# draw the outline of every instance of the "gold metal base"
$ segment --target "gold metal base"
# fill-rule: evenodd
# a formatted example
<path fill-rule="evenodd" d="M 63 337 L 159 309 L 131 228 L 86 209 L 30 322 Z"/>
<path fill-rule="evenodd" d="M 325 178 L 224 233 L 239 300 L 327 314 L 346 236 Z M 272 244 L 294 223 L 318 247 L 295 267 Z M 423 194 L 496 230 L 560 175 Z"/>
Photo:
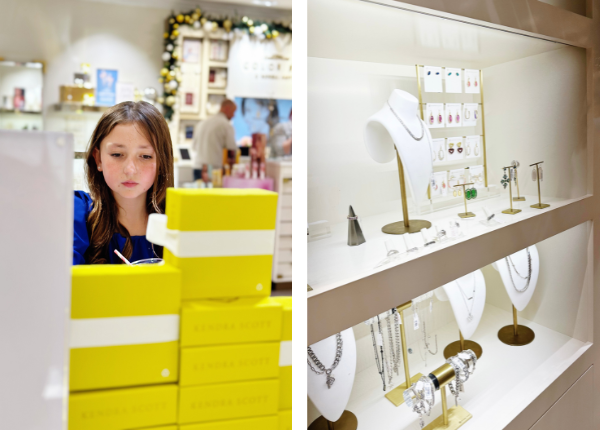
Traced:
<path fill-rule="evenodd" d="M 535 338 L 535 334 L 532 329 L 528 327 L 520 325 L 517 326 L 517 334 L 515 337 L 514 328 L 514 324 L 512 324 L 501 328 L 498 333 L 498 338 L 504 343 L 508 345 L 515 346 L 523 346 L 528 344 L 532 342 Z"/>
<path fill-rule="evenodd" d="M 316 419 L 308 428 L 308 430 L 356 430 L 358 427 L 358 422 L 356 416 L 352 412 L 345 410 L 339 420 L 335 422 L 331 422 L 327 420 L 322 416 Z"/>
<path fill-rule="evenodd" d="M 508 209 L 501 212 L 507 214 L 511 214 L 513 215 L 518 213 L 522 211 L 519 209 Z"/>
<path fill-rule="evenodd" d="M 402 221 L 392 223 L 386 225 L 382 227 L 382 231 L 387 234 L 393 234 L 397 235 L 407 233 L 415 233 L 420 231 L 424 228 L 429 228 L 432 226 L 431 222 L 424 220 L 415 220 L 411 219 L 409 222 L 409 228 L 405 227 L 404 222 Z"/>
<path fill-rule="evenodd" d="M 513 201 L 524 201 L 527 199 L 524 197 L 515 197 L 514 196 Z"/>
<path fill-rule="evenodd" d="M 407 387 L 406 382 L 404 382 L 386 394 L 385 395 L 386 398 L 397 407 L 403 404 L 405 400 L 403 394 Z M 411 378 L 411 384 L 416 382 L 423 376 L 420 372 Z"/>
<path fill-rule="evenodd" d="M 446 359 L 450 357 L 454 356 L 463 350 L 461 346 L 461 341 L 456 341 L 449 344 L 444 350 L 443 354 Z M 476 355 L 478 359 L 482 356 L 482 347 L 477 343 L 473 341 L 469 340 L 464 340 L 464 350 L 469 349 L 473 351 Z"/>
<path fill-rule="evenodd" d="M 550 206 L 549 204 L 542 204 L 539 203 L 532 205 L 529 207 L 540 209 L 546 208 Z"/>
<path fill-rule="evenodd" d="M 454 407 L 453 407 L 448 410 L 448 425 L 444 425 L 443 419 L 443 415 L 441 415 L 423 429 L 424 430 L 455 430 L 459 428 L 472 418 L 472 415 L 461 406 L 459 405 Z"/>
<path fill-rule="evenodd" d="M 457 215 L 461 218 L 466 218 L 475 217 L 476 215 L 474 213 L 470 212 L 466 212 L 464 213 L 460 213 Z"/>

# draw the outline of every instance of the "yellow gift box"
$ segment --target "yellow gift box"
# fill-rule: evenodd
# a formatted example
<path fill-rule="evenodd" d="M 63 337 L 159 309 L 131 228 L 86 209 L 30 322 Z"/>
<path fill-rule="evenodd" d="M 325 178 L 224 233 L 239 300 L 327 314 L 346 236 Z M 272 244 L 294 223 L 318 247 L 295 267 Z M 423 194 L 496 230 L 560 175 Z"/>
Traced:
<path fill-rule="evenodd" d="M 170 266 L 148 266 L 130 267 L 122 265 L 86 265 L 72 267 L 72 287 L 70 355 L 70 391 L 78 391 L 173 382 L 178 380 L 180 289 L 180 271 Z"/>
<path fill-rule="evenodd" d="M 279 415 L 275 415 L 271 416 L 235 420 L 231 420 L 199 424 L 185 425 L 179 427 L 180 430 L 279 430 Z"/>
<path fill-rule="evenodd" d="M 265 297 L 270 295 L 271 278 L 277 207 L 277 194 L 269 191 L 254 189 L 179 189 L 169 188 L 167 192 L 166 209 L 168 236 L 178 238 L 171 242 L 173 246 L 165 243 L 164 257 L 166 262 L 182 270 L 182 298 L 186 300 L 229 297 Z"/>
<path fill-rule="evenodd" d="M 278 413 L 279 397 L 279 379 L 274 379 L 265 380 L 187 387 L 180 388 L 179 416 L 179 424 L 184 424 L 248 418 L 269 415 L 274 415 Z"/>
<path fill-rule="evenodd" d="M 280 410 L 291 409 L 292 407 L 292 366 L 286 366 L 284 367 L 280 367 L 280 373 L 279 377 L 280 381 L 280 397 L 279 408 Z"/>
<path fill-rule="evenodd" d="M 176 423 L 177 411 L 178 387 L 172 384 L 113 390 L 105 390 L 81 393 L 74 393 L 69 396 L 69 430 L 121 430 L 157 426 L 163 426 Z"/>
<path fill-rule="evenodd" d="M 274 301 L 281 304 L 283 308 L 283 312 L 282 333 L 281 340 L 286 341 L 292 341 L 292 296 L 276 296 L 271 298 Z"/>
<path fill-rule="evenodd" d="M 270 342 L 268 343 L 257 343 L 233 345 L 199 347 L 193 348 L 183 348 L 181 352 L 180 386 L 187 386 L 273 378 L 279 377 L 280 370 L 279 363 L 280 342 Z"/>
<path fill-rule="evenodd" d="M 269 298 L 262 299 L 250 298 L 239 298 L 241 299 L 207 300 L 184 303 L 182 307 L 181 342 L 182 347 L 195 346 L 278 341 L 281 335 L 282 315 L 282 305 Z"/>
<path fill-rule="evenodd" d="M 167 426 L 153 427 L 141 429 L 137 429 L 140 430 L 177 430 L 180 428 L 176 425 L 172 426 Z"/>
<path fill-rule="evenodd" d="M 292 410 L 288 410 L 284 411 L 280 411 L 279 414 L 279 430 L 292 430 Z"/>

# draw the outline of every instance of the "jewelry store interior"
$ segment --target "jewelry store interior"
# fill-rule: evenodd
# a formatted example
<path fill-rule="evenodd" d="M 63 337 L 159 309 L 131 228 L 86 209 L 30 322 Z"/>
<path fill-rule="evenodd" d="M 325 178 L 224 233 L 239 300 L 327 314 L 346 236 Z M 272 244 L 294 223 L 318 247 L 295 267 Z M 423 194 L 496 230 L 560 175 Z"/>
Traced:
<path fill-rule="evenodd" d="M 594 347 L 594 250 L 592 177 L 594 170 L 589 110 L 591 80 L 584 46 L 396 1 L 312 0 L 308 1 L 308 275 L 307 422 L 310 429 L 376 429 L 380 430 L 449 429 L 592 429 L 595 412 Z"/>
<path fill-rule="evenodd" d="M 0 211 L 0 338 L 4 347 L 0 367 L 10 369 L 0 387 L 0 429 L 90 430 L 248 428 L 291 430 L 292 210 L 292 0 L 211 2 L 135 0 L 35 0 L 27 2 L 3 0 L 0 9 L 0 197 L 11 209 Z M 108 116 L 111 130 L 145 123 L 146 134 L 140 147 L 130 135 L 119 142 L 130 162 L 112 171 L 117 185 L 109 189 L 106 169 L 101 183 L 116 214 L 115 189 L 123 192 L 122 178 L 138 180 L 148 160 L 156 159 L 147 187 L 130 199 L 144 202 L 139 232 L 126 232 L 128 245 L 134 240 L 158 258 L 126 260 L 126 244 L 114 249 L 125 264 L 107 259 L 75 262 L 77 240 L 85 239 L 85 249 L 92 248 L 90 210 L 103 210 L 98 183 L 88 186 L 84 169 L 92 166 L 87 151 Z M 195 175 L 196 147 L 204 123 L 216 118 L 227 139 L 227 151 L 216 147 L 218 163 L 209 166 L 200 179 Z M 87 212 L 77 219 L 78 195 L 88 192 Z M 125 116 L 117 105 L 137 109 L 138 116 Z M 125 154 L 115 151 L 101 161 L 123 159 Z M 95 231 L 109 230 L 108 239 L 117 237 L 105 223 Z M 170 133 L 173 155 L 166 141 Z"/>

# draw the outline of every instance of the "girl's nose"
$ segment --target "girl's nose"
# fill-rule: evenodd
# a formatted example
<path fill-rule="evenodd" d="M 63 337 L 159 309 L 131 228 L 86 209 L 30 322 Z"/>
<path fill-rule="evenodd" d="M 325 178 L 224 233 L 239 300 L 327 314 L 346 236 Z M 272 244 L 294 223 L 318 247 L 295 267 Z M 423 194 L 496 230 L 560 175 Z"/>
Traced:
<path fill-rule="evenodd" d="M 131 158 L 127 160 L 125 167 L 125 173 L 128 174 L 133 174 L 137 172 L 137 167 L 134 159 L 132 158 Z"/>

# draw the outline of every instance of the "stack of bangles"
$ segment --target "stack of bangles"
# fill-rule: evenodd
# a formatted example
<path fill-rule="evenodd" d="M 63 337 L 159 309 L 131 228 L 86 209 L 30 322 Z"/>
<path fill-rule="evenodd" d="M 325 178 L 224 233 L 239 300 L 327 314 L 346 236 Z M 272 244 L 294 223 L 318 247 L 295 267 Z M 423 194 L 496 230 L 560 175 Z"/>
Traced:
<path fill-rule="evenodd" d="M 422 376 L 417 382 L 412 384 L 404 393 L 405 402 L 410 409 L 419 415 L 419 421 L 421 429 L 425 426 L 424 419 L 424 415 L 429 416 L 435 404 L 435 390 L 439 388 L 439 384 L 434 375 Z M 456 375 L 455 381 L 448 383 L 448 387 L 455 398 L 455 403 L 458 404 L 458 397 L 460 392 L 464 392 L 464 384 L 475 370 L 477 359 L 475 353 L 471 350 L 465 350 L 450 358 L 446 362 L 452 366 Z"/>

